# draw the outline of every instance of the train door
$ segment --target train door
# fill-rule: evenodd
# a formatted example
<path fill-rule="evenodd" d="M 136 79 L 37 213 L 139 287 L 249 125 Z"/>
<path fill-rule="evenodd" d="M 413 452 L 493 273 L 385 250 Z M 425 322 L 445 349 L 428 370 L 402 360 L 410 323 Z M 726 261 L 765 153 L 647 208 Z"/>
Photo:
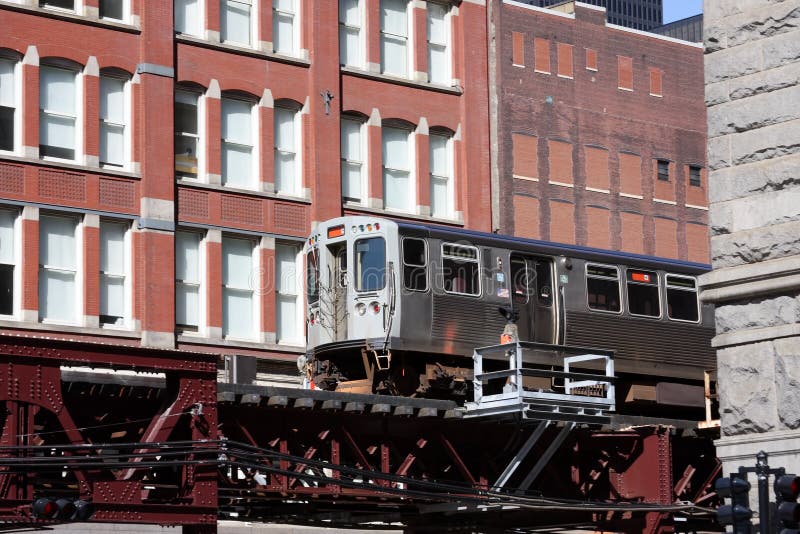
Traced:
<path fill-rule="evenodd" d="M 347 266 L 347 241 L 343 241 L 328 246 L 332 266 L 327 274 L 326 287 L 322 289 L 325 294 L 321 295 L 321 308 L 328 308 L 324 311 L 329 318 L 333 341 L 342 341 L 347 339 L 347 289 L 348 285 Z"/>
<path fill-rule="evenodd" d="M 510 261 L 511 267 L 511 290 L 515 309 L 519 311 L 518 331 L 520 339 L 546 343 L 556 343 L 557 325 L 553 291 L 553 260 L 549 258 L 523 255 L 512 253 Z"/>

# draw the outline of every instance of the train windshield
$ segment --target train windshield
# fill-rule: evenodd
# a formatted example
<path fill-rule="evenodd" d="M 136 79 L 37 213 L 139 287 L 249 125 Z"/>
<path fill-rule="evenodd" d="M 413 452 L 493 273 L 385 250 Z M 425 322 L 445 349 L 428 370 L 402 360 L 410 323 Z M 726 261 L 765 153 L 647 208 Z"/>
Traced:
<path fill-rule="evenodd" d="M 386 269 L 386 261 L 385 240 L 381 237 L 372 237 L 355 241 L 355 282 L 357 291 L 377 291 L 381 289 L 385 286 Z"/>
<path fill-rule="evenodd" d="M 319 299 L 319 266 L 318 255 L 319 253 L 317 249 L 312 249 L 307 253 L 306 272 L 306 283 L 308 304 L 316 303 Z"/>

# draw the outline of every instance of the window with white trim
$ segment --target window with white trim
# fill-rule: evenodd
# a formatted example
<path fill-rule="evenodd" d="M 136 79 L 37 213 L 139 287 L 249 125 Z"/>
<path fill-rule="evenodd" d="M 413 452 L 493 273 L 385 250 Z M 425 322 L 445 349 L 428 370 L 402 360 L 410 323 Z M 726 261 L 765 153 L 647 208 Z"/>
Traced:
<path fill-rule="evenodd" d="M 302 292 L 300 286 L 298 263 L 300 251 L 297 246 L 277 244 L 275 252 L 276 260 L 275 276 L 276 292 L 276 339 L 280 343 L 302 344 L 304 335 L 302 328 L 301 306 L 300 299 Z"/>
<path fill-rule="evenodd" d="M 363 67 L 363 48 L 361 30 L 363 23 L 361 4 L 361 0 L 339 0 L 339 26 L 340 64 L 355 67 Z"/>
<path fill-rule="evenodd" d="M 343 117 L 341 123 L 341 160 L 342 194 L 344 200 L 352 202 L 363 202 L 364 172 L 365 151 L 363 130 L 365 126 L 363 122 L 353 118 Z"/>
<path fill-rule="evenodd" d="M 402 128 L 388 127 L 382 127 L 383 187 L 384 207 L 407 212 L 411 212 L 413 208 L 414 188 L 412 170 L 412 156 L 410 138 L 411 132 Z"/>
<path fill-rule="evenodd" d="M 175 235 L 175 273 L 176 327 L 185 332 L 200 332 L 203 322 L 203 312 L 204 308 L 203 289 L 203 237 L 201 233 L 197 232 L 178 231 Z"/>
<path fill-rule="evenodd" d="M 200 97 L 198 93 L 182 90 L 175 90 L 174 129 L 175 171 L 177 176 L 191 178 L 198 177 L 199 157 L 201 150 L 201 139 L 199 133 L 199 101 Z"/>
<path fill-rule="evenodd" d="M 39 7 L 54 8 L 72 11 L 76 10 L 75 4 L 75 0 L 39 0 Z"/>
<path fill-rule="evenodd" d="M 130 226 L 126 223 L 102 220 L 100 226 L 100 324 L 121 327 L 126 326 L 130 312 L 130 282 L 128 274 L 130 264 L 128 231 Z"/>
<path fill-rule="evenodd" d="M 40 66 L 40 143 L 39 152 L 41 157 L 51 157 L 60 159 L 77 160 L 79 136 L 78 111 L 78 73 L 73 70 L 52 66 Z"/>
<path fill-rule="evenodd" d="M 453 178 L 452 138 L 442 134 L 430 134 L 429 138 L 430 166 L 430 204 L 431 216 L 442 218 L 453 218 L 453 191 L 454 187 Z"/>
<path fill-rule="evenodd" d="M 432 83 L 450 86 L 452 82 L 451 77 L 450 38 L 450 17 L 449 6 L 428 1 L 427 8 L 427 26 L 428 80 Z"/>
<path fill-rule="evenodd" d="M 253 4 L 252 0 L 222 0 L 221 4 L 221 38 L 222 42 L 240 44 L 250 46 L 253 42 L 252 38 L 253 30 Z"/>
<path fill-rule="evenodd" d="M 252 103 L 237 99 L 223 98 L 222 103 L 222 185 L 240 188 L 254 189 L 255 172 L 254 143 L 254 107 Z"/>
<path fill-rule="evenodd" d="M 407 77 L 408 72 L 409 53 L 408 55 L 409 27 L 408 0 L 380 0 L 380 33 L 381 55 L 381 73 Z"/>
<path fill-rule="evenodd" d="M 17 111 L 19 107 L 18 100 L 19 91 L 17 85 L 17 62 L 0 56 L 0 151 L 15 151 L 19 141 L 18 126 L 19 119 Z"/>
<path fill-rule="evenodd" d="M 102 75 L 100 79 L 100 162 L 102 166 L 116 167 L 120 168 L 125 167 L 129 157 L 129 134 L 127 126 L 128 118 L 128 93 L 126 80 L 118 77 Z"/>
<path fill-rule="evenodd" d="M 223 307 L 222 332 L 224 337 L 252 340 L 256 338 L 257 313 L 254 287 L 255 259 L 255 252 L 256 248 L 253 241 L 245 238 L 223 237 L 222 244 L 222 264 Z"/>
<path fill-rule="evenodd" d="M 174 0 L 174 30 L 177 32 L 197 36 L 203 36 L 202 25 L 204 12 L 202 0 Z"/>
<path fill-rule="evenodd" d="M 129 0 L 100 0 L 99 11 L 99 15 L 101 19 L 106 19 L 118 21 L 125 21 L 128 10 L 128 4 Z"/>
<path fill-rule="evenodd" d="M 16 269 L 17 259 L 19 257 L 17 231 L 18 210 L 0 209 L 0 315 L 11 316 L 15 315 L 18 305 L 19 293 L 18 289 L 19 285 L 17 281 L 19 274 Z"/>
<path fill-rule="evenodd" d="M 443 288 L 446 293 L 474 296 L 479 296 L 481 292 L 480 283 L 480 273 L 479 252 L 476 247 L 451 243 L 443 243 L 441 251 L 442 257 Z"/>
<path fill-rule="evenodd" d="M 699 322 L 699 305 L 698 292 L 696 280 L 692 277 L 682 276 L 666 274 L 666 283 L 667 311 L 670 319 L 678 321 Z"/>
<path fill-rule="evenodd" d="M 300 183 L 299 134 L 300 130 L 299 126 L 300 116 L 298 110 L 285 107 L 274 107 L 274 141 L 275 145 L 274 162 L 274 169 L 275 189 L 278 193 L 295 196 L 300 195 Z"/>
<path fill-rule="evenodd" d="M 299 43 L 298 34 L 298 23 L 297 0 L 273 0 L 273 52 L 290 55 L 297 55 L 297 51 Z"/>
<path fill-rule="evenodd" d="M 40 238 L 39 243 L 39 314 L 40 320 L 68 323 L 77 323 L 81 299 L 80 290 L 79 237 L 77 217 L 49 215 L 41 215 L 39 221 Z"/>
<path fill-rule="evenodd" d="M 659 282 L 658 272 L 650 271 L 628 269 L 627 272 L 626 284 L 627 282 L 627 297 L 628 309 L 631 315 L 635 315 L 649 317 L 661 317 Z"/>

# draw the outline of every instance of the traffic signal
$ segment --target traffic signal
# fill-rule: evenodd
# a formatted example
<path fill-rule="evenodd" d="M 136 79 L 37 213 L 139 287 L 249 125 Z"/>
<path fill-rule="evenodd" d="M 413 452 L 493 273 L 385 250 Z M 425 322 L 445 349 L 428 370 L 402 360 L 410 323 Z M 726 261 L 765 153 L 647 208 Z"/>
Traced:
<path fill-rule="evenodd" d="M 91 503 L 80 499 L 40 497 L 33 501 L 31 505 L 32 516 L 37 519 L 43 519 L 65 521 L 86 521 L 90 519 L 94 511 L 93 507 Z"/>
<path fill-rule="evenodd" d="M 753 514 L 752 510 L 749 507 L 749 491 L 751 487 L 750 483 L 743 477 L 732 474 L 729 478 L 719 478 L 714 486 L 719 497 L 731 499 L 731 504 L 720 506 L 717 511 L 717 520 L 720 525 L 732 525 L 734 528 L 734 532 L 749 532 L 749 521 Z"/>
<path fill-rule="evenodd" d="M 797 534 L 800 530 L 800 503 L 796 502 L 800 494 L 800 477 L 793 474 L 788 474 L 777 477 L 775 480 L 774 487 L 776 495 L 777 513 L 777 518 L 785 528 L 781 532 L 781 534 Z"/>

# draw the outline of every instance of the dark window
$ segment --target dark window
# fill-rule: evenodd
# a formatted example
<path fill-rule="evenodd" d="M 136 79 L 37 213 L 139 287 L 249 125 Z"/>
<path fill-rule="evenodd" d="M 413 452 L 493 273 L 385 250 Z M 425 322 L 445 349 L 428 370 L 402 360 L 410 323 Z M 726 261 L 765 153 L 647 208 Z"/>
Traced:
<path fill-rule="evenodd" d="M 13 315 L 13 287 L 14 265 L 4 264 L 0 264 L 0 314 L 7 315 Z"/>
<path fill-rule="evenodd" d="M 0 150 L 13 150 L 14 146 L 14 113 L 15 111 L 13 107 L 0 106 Z"/>
<path fill-rule="evenodd" d="M 658 180 L 665 181 L 669 181 L 669 161 L 665 160 L 657 160 L 657 176 Z"/>
<path fill-rule="evenodd" d="M 427 257 L 425 241 L 421 239 L 409 238 L 405 238 L 402 243 L 403 251 L 403 270 L 404 288 L 414 291 L 427 291 L 427 274 L 426 269 Z"/>
<path fill-rule="evenodd" d="M 444 292 L 476 296 L 480 294 L 480 269 L 478 255 L 478 251 L 475 247 L 452 244 L 442 244 L 442 268 L 444 280 Z"/>
<path fill-rule="evenodd" d="M 546 261 L 538 261 L 536 265 L 536 278 L 537 296 L 539 304 L 546 306 L 551 306 L 553 297 L 552 284 L 552 274 L 551 263 Z"/>
<path fill-rule="evenodd" d="M 528 271 L 526 260 L 519 258 L 511 258 L 511 278 L 510 283 L 513 293 L 515 303 L 527 303 L 533 288 L 531 284 L 531 277 Z"/>
<path fill-rule="evenodd" d="M 667 291 L 667 303 L 668 315 L 670 319 L 685 321 L 697 322 L 699 317 L 698 296 L 697 292 L 696 281 L 692 278 L 667 275 L 666 279 Z"/>
<path fill-rule="evenodd" d="M 357 291 L 377 291 L 385 287 L 386 261 L 385 240 L 381 237 L 370 238 L 357 240 L 354 245 L 355 249 L 355 279 Z"/>
<path fill-rule="evenodd" d="M 697 166 L 689 166 L 689 181 L 690 185 L 698 187 L 702 186 L 701 175 L 701 167 Z"/>
<path fill-rule="evenodd" d="M 587 264 L 586 269 L 587 299 L 588 307 L 593 310 L 606 311 L 618 313 L 621 309 L 620 300 L 620 293 L 619 272 L 617 267 Z"/>
<path fill-rule="evenodd" d="M 100 17 L 121 20 L 123 19 L 123 0 L 100 0 Z"/>
<path fill-rule="evenodd" d="M 319 274 L 318 251 L 319 250 L 313 249 L 307 253 L 306 262 L 306 288 L 308 303 L 313 304 L 319 300 Z"/>
<path fill-rule="evenodd" d="M 633 270 L 627 270 L 628 309 L 632 315 L 638 315 L 650 317 L 658 317 L 661 315 L 660 308 L 660 302 L 658 282 L 658 277 L 657 273 L 651 271 Z"/>
<path fill-rule="evenodd" d="M 198 131 L 198 94 L 182 91 L 176 91 L 174 135 L 175 155 L 175 169 L 177 174 L 184 176 L 193 177 L 197 176 L 199 138 Z"/>
<path fill-rule="evenodd" d="M 40 7 L 54 7 L 66 9 L 70 10 L 74 10 L 74 0 L 41 0 L 39 3 Z"/>

